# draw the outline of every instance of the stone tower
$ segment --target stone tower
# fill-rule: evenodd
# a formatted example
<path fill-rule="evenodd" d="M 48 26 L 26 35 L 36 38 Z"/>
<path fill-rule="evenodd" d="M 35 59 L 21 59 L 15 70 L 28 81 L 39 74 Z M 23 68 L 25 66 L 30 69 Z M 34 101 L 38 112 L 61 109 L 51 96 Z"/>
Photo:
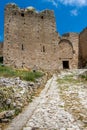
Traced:
<path fill-rule="evenodd" d="M 56 31 L 56 25 L 55 21 L 54 12 L 49 10 L 45 10 L 39 13 L 36 12 L 35 9 L 32 8 L 20 9 L 17 5 L 13 4 L 8 4 L 5 9 L 5 27 L 4 34 L 5 32 L 4 50 L 4 54 L 3 52 L 4 58 L 4 64 L 8 66 L 19 67 L 17 68 L 23 67 L 32 68 L 35 66 L 40 69 L 40 68 L 45 69 L 50 69 L 54 66 L 54 69 L 56 69 L 56 64 L 54 65 L 55 58 L 56 47 L 58 43 L 58 35 Z"/>

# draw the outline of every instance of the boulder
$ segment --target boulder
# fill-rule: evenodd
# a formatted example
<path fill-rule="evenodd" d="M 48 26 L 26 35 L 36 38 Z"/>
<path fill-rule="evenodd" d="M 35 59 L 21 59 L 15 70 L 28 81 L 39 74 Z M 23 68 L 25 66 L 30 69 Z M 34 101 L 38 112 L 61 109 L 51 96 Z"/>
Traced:
<path fill-rule="evenodd" d="M 5 114 L 6 119 L 7 118 L 10 118 L 14 116 L 15 114 L 15 110 L 10 110 L 12 111 L 7 111 Z"/>
<path fill-rule="evenodd" d="M 6 101 L 6 105 L 10 105 L 12 101 L 11 99 L 7 99 Z"/>
<path fill-rule="evenodd" d="M 0 119 L 3 119 L 4 118 L 7 111 L 4 111 L 0 113 Z"/>

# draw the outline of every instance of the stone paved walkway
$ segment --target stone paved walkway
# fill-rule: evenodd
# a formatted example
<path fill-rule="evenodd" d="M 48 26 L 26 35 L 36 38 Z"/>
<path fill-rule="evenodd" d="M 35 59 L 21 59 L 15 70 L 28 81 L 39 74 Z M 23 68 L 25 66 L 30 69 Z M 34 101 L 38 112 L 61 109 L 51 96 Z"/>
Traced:
<path fill-rule="evenodd" d="M 73 115 L 71 113 L 64 109 L 64 102 L 60 97 L 60 89 L 59 91 L 60 84 L 58 84 L 57 79 L 59 77 L 55 75 L 53 75 L 53 76 L 47 83 L 44 89 L 41 93 L 40 96 L 35 98 L 33 102 L 28 106 L 24 112 L 25 113 L 20 114 L 17 118 L 13 120 L 9 127 L 4 130 L 37 130 L 33 128 L 37 128 L 39 130 L 87 130 L 80 127 L 79 122 L 77 122 Z M 61 73 L 59 76 L 60 77 L 63 78 L 66 73 Z M 66 75 L 70 75 L 72 73 L 70 72 Z"/>

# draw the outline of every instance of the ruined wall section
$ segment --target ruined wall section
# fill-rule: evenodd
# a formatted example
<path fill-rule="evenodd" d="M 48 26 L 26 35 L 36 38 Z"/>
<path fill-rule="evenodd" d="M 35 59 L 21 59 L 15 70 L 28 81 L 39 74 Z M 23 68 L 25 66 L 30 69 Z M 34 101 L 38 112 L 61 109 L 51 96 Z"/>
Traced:
<path fill-rule="evenodd" d="M 73 47 L 73 60 L 71 62 L 71 68 L 73 69 L 75 69 L 73 68 L 78 69 L 79 65 L 78 62 L 79 64 L 79 34 L 77 33 L 70 33 L 70 35 L 69 39 L 72 43 Z"/>
<path fill-rule="evenodd" d="M 10 4 L 6 6 L 5 13 L 5 33 L 4 52 L 4 62 L 7 66 L 8 65 L 16 67 L 25 67 L 32 68 L 35 66 L 37 66 L 37 68 L 46 69 L 56 69 L 58 68 L 57 57 L 58 57 L 57 53 L 58 39 L 59 39 L 56 29 L 55 19 L 53 11 L 46 10 L 39 13 L 35 12 L 36 11 L 31 11 L 27 9 L 21 9 L 19 8 L 15 5 Z M 54 68 L 53 67 L 54 65 Z"/>
<path fill-rule="evenodd" d="M 85 67 L 87 64 L 87 28 L 86 28 L 80 33 L 79 38 L 80 49 L 79 47 L 80 54 L 79 57 L 80 63 L 80 67 Z"/>
<path fill-rule="evenodd" d="M 66 33 L 68 34 L 64 34 L 61 39 L 59 43 L 59 63 L 60 69 L 63 67 L 62 64 L 63 61 L 69 61 L 69 68 L 72 69 L 76 68 L 74 69 L 78 68 L 79 54 L 78 56 L 79 52 L 79 34 L 75 33 Z M 63 44 L 62 46 L 60 45 Z"/>

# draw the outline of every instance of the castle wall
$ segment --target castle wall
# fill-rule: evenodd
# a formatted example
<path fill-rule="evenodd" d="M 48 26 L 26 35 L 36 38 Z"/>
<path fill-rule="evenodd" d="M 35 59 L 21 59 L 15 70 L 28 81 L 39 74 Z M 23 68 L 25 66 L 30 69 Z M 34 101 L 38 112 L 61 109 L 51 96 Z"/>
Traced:
<path fill-rule="evenodd" d="M 72 42 L 73 48 L 73 60 L 71 60 L 71 66 L 72 70 L 74 68 L 77 68 L 75 69 L 79 68 L 79 63 L 78 65 L 79 61 L 79 34 L 77 33 L 71 33 L 70 36 L 69 40 Z"/>
<path fill-rule="evenodd" d="M 3 44 L 4 43 L 0 42 L 0 57 L 4 56 L 3 55 Z"/>
<path fill-rule="evenodd" d="M 80 60 L 80 66 L 82 67 L 86 66 L 87 62 L 87 28 L 86 28 L 80 33 L 79 38 L 80 49 L 79 47 L 80 51 L 80 58 L 79 56 Z"/>
<path fill-rule="evenodd" d="M 17 68 L 21 68 L 25 67 L 31 69 L 35 68 L 47 70 L 53 70 L 62 69 L 65 67 L 69 68 L 67 66 L 69 63 L 69 67 L 70 69 L 74 68 L 78 68 L 78 57 L 79 49 L 78 51 L 79 43 L 79 35 L 75 33 L 73 33 L 65 34 L 61 39 L 56 31 L 56 25 L 55 21 L 54 12 L 49 10 L 45 10 L 39 13 L 38 13 L 33 10 L 25 9 L 21 9 L 19 8 L 15 5 L 10 4 L 6 6 L 5 11 L 5 28 L 4 32 L 5 34 L 4 49 L 3 53 L 4 57 L 4 64 L 8 66 L 12 66 Z"/>
<path fill-rule="evenodd" d="M 55 19 L 53 11 L 46 10 L 40 13 L 38 13 L 26 10 L 22 10 L 16 7 L 13 9 L 12 5 L 8 5 L 6 8 L 5 13 L 5 33 L 4 52 L 4 64 L 16 67 L 23 67 L 32 68 L 36 66 L 37 68 L 46 69 L 57 69 L 58 67 L 58 62 L 56 62 L 58 59 L 57 51 L 58 35 L 56 32 L 56 28 Z"/>
<path fill-rule="evenodd" d="M 71 69 L 75 69 L 79 67 L 78 64 L 78 60 L 79 48 L 78 50 L 79 46 L 79 35 L 76 33 L 70 33 L 63 35 L 59 43 L 59 65 L 60 63 L 59 67 L 62 68 L 63 68 L 63 61 L 68 61 L 69 63 L 69 68 Z"/>

